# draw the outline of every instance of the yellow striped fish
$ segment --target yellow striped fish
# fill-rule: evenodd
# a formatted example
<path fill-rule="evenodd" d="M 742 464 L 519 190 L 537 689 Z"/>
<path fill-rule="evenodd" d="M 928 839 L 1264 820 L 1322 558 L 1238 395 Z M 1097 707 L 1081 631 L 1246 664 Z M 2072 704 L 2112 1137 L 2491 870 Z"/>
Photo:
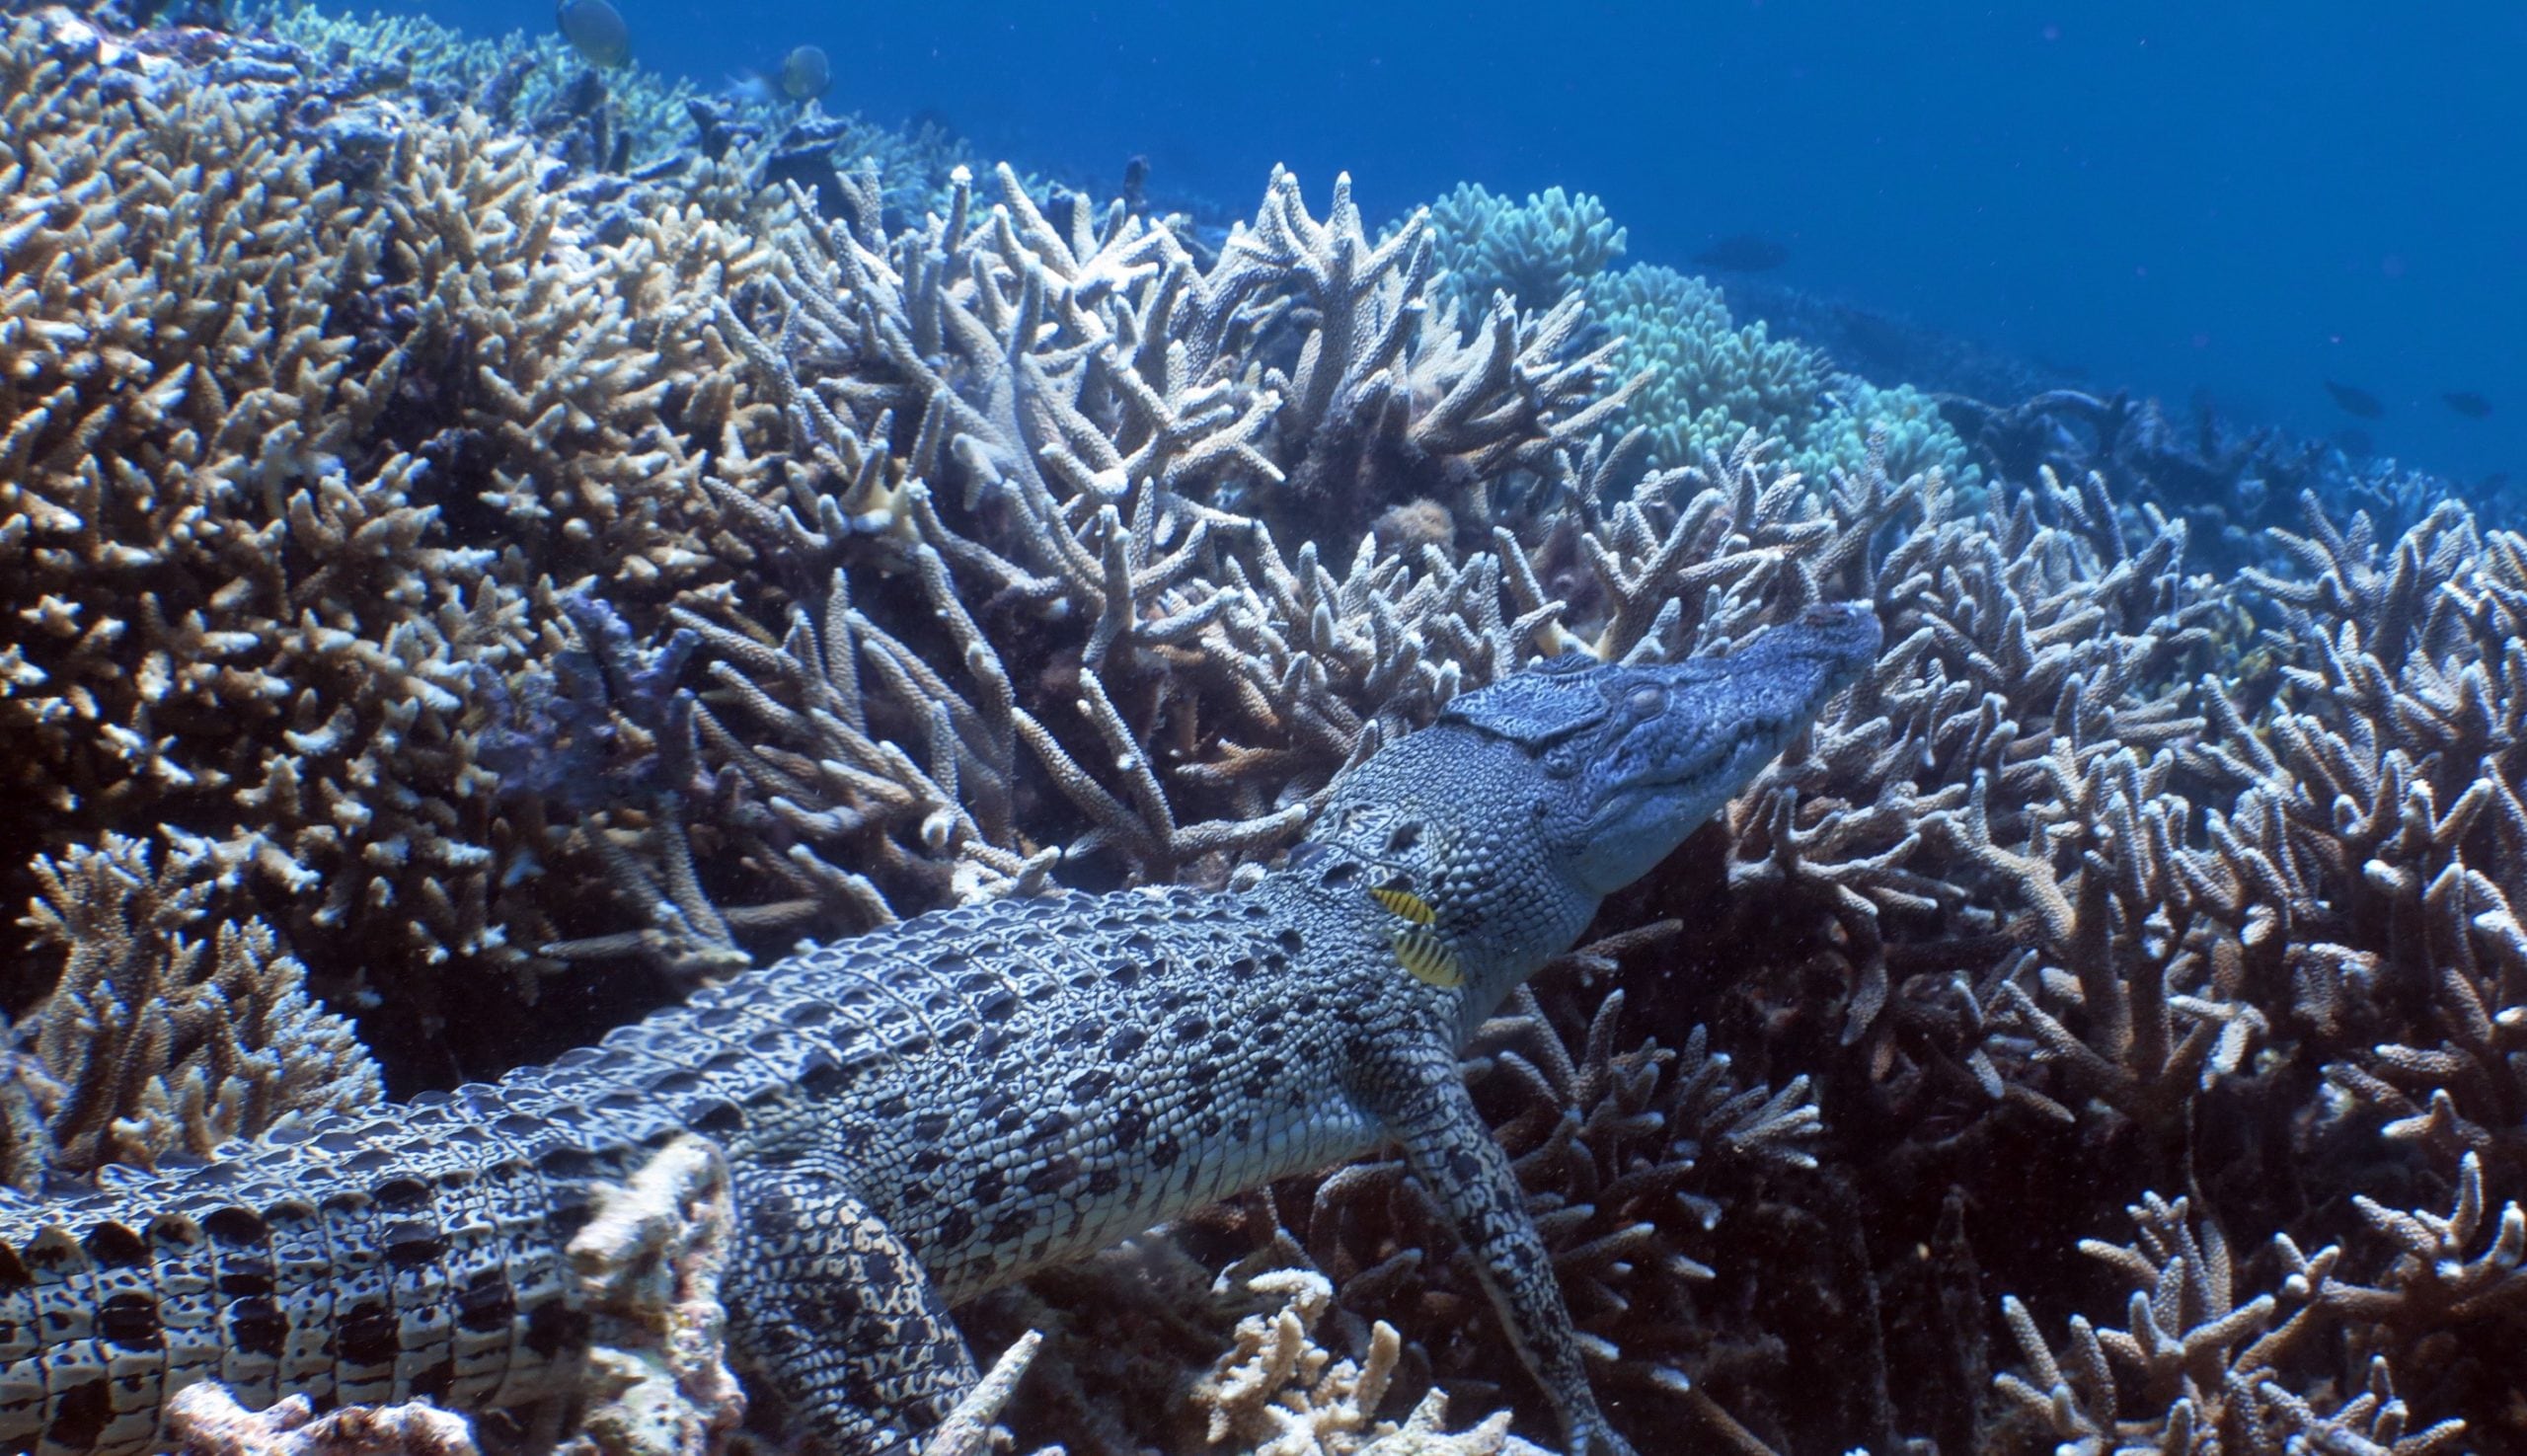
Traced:
<path fill-rule="evenodd" d="M 1437 912 L 1426 900 L 1408 889 L 1376 886 L 1369 891 L 1379 904 L 1408 923 L 1396 929 L 1390 942 L 1399 960 L 1417 979 L 1442 989 L 1462 986 L 1464 978 L 1458 956 L 1434 928 Z"/>

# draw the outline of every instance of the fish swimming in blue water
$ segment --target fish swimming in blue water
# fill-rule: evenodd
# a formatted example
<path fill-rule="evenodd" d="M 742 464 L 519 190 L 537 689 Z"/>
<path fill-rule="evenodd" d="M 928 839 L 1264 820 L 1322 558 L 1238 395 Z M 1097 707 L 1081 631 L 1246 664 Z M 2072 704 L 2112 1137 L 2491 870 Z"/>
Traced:
<path fill-rule="evenodd" d="M 726 98 L 762 104 L 784 102 L 802 104 L 818 99 L 831 90 L 832 72 L 829 57 L 821 47 L 806 43 L 789 50 L 770 72 L 747 69 L 728 73 L 720 94 Z"/>
<path fill-rule="evenodd" d="M 785 55 L 777 71 L 779 90 L 790 100 L 803 103 L 823 97 L 832 85 L 832 73 L 829 59 L 824 49 L 812 44 L 803 44 L 795 47 Z"/>
<path fill-rule="evenodd" d="M 1723 271 L 1754 272 L 1770 270 L 1783 265 L 1791 255 L 1787 246 L 1774 239 L 1756 234 L 1735 234 L 1721 239 L 1691 257 L 1689 261 L 1694 267 Z"/>
<path fill-rule="evenodd" d="M 2320 382 L 2339 409 L 2356 418 L 2372 420 L 2382 418 L 2385 413 L 2385 407 L 2378 397 L 2367 390 L 2327 379 Z"/>
<path fill-rule="evenodd" d="M 619 11 L 606 0 L 556 0 L 556 29 L 588 63 L 601 67 L 618 67 L 630 60 L 631 46 L 628 25 Z"/>
<path fill-rule="evenodd" d="M 2470 419 L 2485 419 L 2491 413 L 2491 404 L 2485 395 L 2472 391 L 2450 391 L 2442 395 L 2443 401 L 2456 413 Z"/>

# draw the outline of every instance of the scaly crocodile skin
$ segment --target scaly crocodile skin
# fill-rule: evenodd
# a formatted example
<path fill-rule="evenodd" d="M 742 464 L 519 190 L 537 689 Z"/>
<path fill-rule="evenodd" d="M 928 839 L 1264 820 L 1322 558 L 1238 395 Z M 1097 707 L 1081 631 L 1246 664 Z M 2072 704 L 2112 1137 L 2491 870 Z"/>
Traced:
<path fill-rule="evenodd" d="M 1456 1048 L 1512 987 L 1579 935 L 1602 895 L 1644 872 L 1756 773 L 1876 651 L 1876 618 L 1839 607 L 1762 636 L 1739 653 L 1684 663 L 1523 674 L 1462 700 L 1433 728 L 1393 744 L 1347 775 L 1287 866 L 1241 893 L 1163 888 L 1009 901 L 944 911 L 754 970 L 546 1066 L 246 1146 L 205 1168 L 122 1174 L 89 1197 L 0 1207 L 0 1451 L 146 1452 L 158 1441 L 162 1397 L 187 1382 L 216 1378 L 251 1408 L 292 1393 L 345 1405 L 426 1396 L 463 1410 L 511 1405 L 571 1381 L 586 1330 L 563 1257 L 600 1180 L 624 1177 L 655 1147 L 691 1131 L 727 1151 L 741 1224 L 727 1296 L 735 1351 L 768 1393 L 835 1452 L 883 1452 L 928 1426 L 975 1377 L 947 1307 L 1226 1194 L 1397 1141 L 1479 1256 L 1496 1305 L 1579 1450 L 1626 1451 L 1595 1409 L 1567 1314 L 1511 1174 L 1457 1079 Z M 1417 896 L 1463 984 L 1431 985 L 1398 963 L 1399 918 L 1371 888 Z"/>

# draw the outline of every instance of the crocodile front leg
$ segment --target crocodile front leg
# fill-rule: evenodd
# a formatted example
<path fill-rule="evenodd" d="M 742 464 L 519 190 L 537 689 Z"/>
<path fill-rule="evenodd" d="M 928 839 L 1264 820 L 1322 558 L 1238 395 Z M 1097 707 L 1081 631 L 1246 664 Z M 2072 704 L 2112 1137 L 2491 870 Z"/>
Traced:
<path fill-rule="evenodd" d="M 1630 1445 L 1608 1425 L 1596 1404 L 1549 1253 L 1527 1212 L 1509 1158 L 1481 1117 L 1464 1084 L 1456 1056 L 1417 1035 L 1411 1045 L 1375 1048 L 1363 1061 L 1358 1094 L 1403 1147 L 1409 1168 L 1442 1206 L 1475 1259 L 1479 1276 L 1519 1355 L 1554 1407 L 1566 1432 L 1570 1456 L 1634 1456 Z"/>
<path fill-rule="evenodd" d="M 730 1328 L 741 1358 L 788 1407 L 793 1422 L 835 1456 L 874 1456 L 910 1449 L 916 1434 L 935 1427 L 978 1379 L 973 1360 L 916 1255 L 831 1171 L 796 1163 L 785 1168 L 741 1171 L 734 1182 L 742 1235 L 729 1277 Z"/>

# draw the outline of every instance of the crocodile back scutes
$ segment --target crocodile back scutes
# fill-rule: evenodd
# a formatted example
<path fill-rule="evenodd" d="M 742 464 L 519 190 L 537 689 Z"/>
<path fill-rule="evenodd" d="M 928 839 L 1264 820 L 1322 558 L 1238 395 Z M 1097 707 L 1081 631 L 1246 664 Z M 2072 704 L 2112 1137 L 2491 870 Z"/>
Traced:
<path fill-rule="evenodd" d="M 163 1448 L 157 1423 L 165 1395 L 197 1379 L 217 1379 L 251 1408 L 295 1391 L 347 1404 L 427 1394 L 453 1405 L 500 1404 L 540 1392 L 577 1337 L 554 1227 L 555 1190 L 532 1164 L 484 1130 L 436 1143 L 402 1120 L 330 1117 L 198 1168 L 119 1181 L 113 1189 L 0 1212 L 0 1450 L 136 1452 Z"/>
<path fill-rule="evenodd" d="M 116 1176 L 109 1188 L 69 1199 L 0 1201 L 0 1450 L 138 1452 L 164 1448 L 156 1422 L 166 1394 L 194 1379 L 219 1379 L 250 1409 L 294 1392 L 345 1404 L 430 1396 L 458 1409 L 506 1405 L 544 1391 L 582 1337 L 563 1251 L 589 1216 L 594 1188 L 685 1131 L 714 1137 L 739 1166 L 769 1167 L 811 1147 L 918 1249 L 945 1296 L 958 1299 L 1272 1172 L 1340 1154 L 1369 1135 L 1317 1079 L 1274 1070 L 1334 1062 L 1331 1047 L 1300 1048 L 1297 1035 L 1339 1027 L 1334 994 L 1300 969 L 1301 929 L 1260 898 L 1172 887 L 976 904 L 806 951 L 742 975 L 543 1065 L 363 1114 L 332 1114 L 222 1150 L 207 1167 Z"/>

